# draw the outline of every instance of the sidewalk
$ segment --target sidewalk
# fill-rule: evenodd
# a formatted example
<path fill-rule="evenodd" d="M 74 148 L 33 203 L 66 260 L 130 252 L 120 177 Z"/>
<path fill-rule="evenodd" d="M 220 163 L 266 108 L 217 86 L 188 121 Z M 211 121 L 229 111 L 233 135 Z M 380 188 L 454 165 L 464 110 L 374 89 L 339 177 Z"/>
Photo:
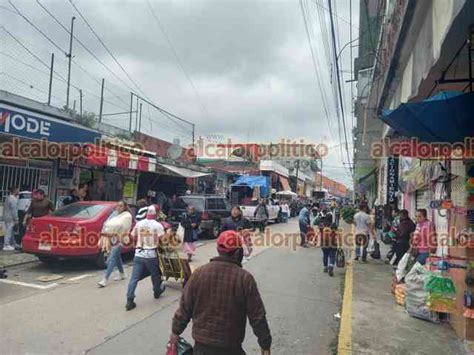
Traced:
<path fill-rule="evenodd" d="M 33 262 L 38 260 L 36 256 L 16 251 L 8 251 L 0 250 L 0 267 L 8 268 L 13 266 L 30 262 Z"/>
<path fill-rule="evenodd" d="M 387 251 L 381 244 L 382 260 L 374 260 L 370 258 L 368 264 L 354 262 L 348 265 L 345 284 L 343 309 L 339 339 L 339 354 L 352 354 L 356 353 L 371 354 L 467 354 L 462 342 L 457 338 L 453 329 L 447 324 L 434 324 L 409 316 L 401 306 L 397 305 L 391 291 L 392 267 L 384 263 L 383 257 Z"/>

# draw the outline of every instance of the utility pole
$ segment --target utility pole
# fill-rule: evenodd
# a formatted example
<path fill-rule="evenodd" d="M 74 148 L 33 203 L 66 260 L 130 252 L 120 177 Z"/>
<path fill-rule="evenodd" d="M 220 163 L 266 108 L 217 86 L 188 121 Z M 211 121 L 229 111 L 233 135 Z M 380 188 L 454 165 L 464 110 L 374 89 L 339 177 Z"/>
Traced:
<path fill-rule="evenodd" d="M 52 104 L 51 103 L 52 87 L 54 68 L 54 53 L 52 53 L 51 57 L 50 74 L 49 86 L 48 97 L 48 105 Z"/>
<path fill-rule="evenodd" d="M 133 92 L 130 92 L 131 96 L 130 97 L 130 113 L 129 128 L 130 133 L 132 129 L 132 121 L 133 105 L 133 96 L 134 96 Z"/>
<path fill-rule="evenodd" d="M 141 132 L 141 128 L 142 116 L 142 103 L 140 103 L 139 110 L 139 122 L 138 131 Z"/>
<path fill-rule="evenodd" d="M 195 141 L 195 125 L 193 122 L 192 127 L 192 146 L 194 149 Z"/>
<path fill-rule="evenodd" d="M 299 159 L 295 161 L 296 169 L 296 185 L 295 187 L 297 195 L 298 193 L 298 179 L 300 163 L 300 160 Z"/>
<path fill-rule="evenodd" d="M 79 90 L 80 96 L 80 114 L 82 117 L 83 111 L 83 96 L 82 89 Z"/>
<path fill-rule="evenodd" d="M 73 103 L 73 111 L 77 110 L 76 109 L 76 100 L 74 100 Z"/>
<path fill-rule="evenodd" d="M 138 123 L 139 109 L 139 99 L 137 96 L 136 107 L 135 124 L 135 129 L 136 131 L 138 127 Z"/>
<path fill-rule="evenodd" d="M 67 86 L 66 103 L 66 107 L 68 110 L 69 106 L 70 84 L 71 69 L 72 51 L 73 38 L 73 34 L 74 20 L 77 19 L 73 16 L 71 20 L 70 38 L 69 49 L 69 53 L 67 54 L 68 60 L 68 71 Z"/>
<path fill-rule="evenodd" d="M 103 110 L 104 92 L 105 79 L 103 78 L 102 77 L 101 92 L 100 102 L 99 119 L 99 123 L 101 123 L 102 119 Z"/>

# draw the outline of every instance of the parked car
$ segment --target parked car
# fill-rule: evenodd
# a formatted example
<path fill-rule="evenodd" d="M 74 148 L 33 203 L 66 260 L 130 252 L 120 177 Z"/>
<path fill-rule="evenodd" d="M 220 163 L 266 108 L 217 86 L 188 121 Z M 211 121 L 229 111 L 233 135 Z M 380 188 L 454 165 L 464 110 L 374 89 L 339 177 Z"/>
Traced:
<path fill-rule="evenodd" d="M 40 261 L 47 263 L 60 258 L 84 258 L 93 259 L 99 268 L 106 267 L 106 257 L 99 247 L 98 243 L 103 225 L 106 220 L 116 215 L 115 208 L 118 202 L 91 201 L 74 203 L 60 208 L 49 215 L 33 219 L 30 223 L 22 242 L 23 251 L 37 256 Z M 123 249 L 121 253 L 127 253 L 132 251 L 135 244 L 135 240 L 131 240 Z M 136 209 L 131 206 L 132 213 L 134 217 Z"/>
<path fill-rule="evenodd" d="M 219 234 L 222 220 L 230 216 L 230 211 L 231 207 L 226 198 L 218 195 L 186 195 L 178 197 L 171 209 L 169 215 L 169 222 L 173 224 L 175 227 L 179 224 L 180 218 L 188 206 L 193 206 L 200 215 L 201 219 L 200 230 L 199 236 L 206 236 L 212 238 L 217 238 Z"/>

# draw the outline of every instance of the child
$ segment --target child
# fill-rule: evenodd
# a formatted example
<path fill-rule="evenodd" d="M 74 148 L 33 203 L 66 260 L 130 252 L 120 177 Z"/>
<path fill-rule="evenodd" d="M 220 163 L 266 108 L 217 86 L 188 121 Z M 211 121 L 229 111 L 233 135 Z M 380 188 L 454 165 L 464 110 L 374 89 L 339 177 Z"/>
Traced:
<path fill-rule="evenodd" d="M 330 274 L 328 275 L 332 277 L 334 275 L 335 257 L 339 239 L 339 234 L 336 223 L 332 223 L 331 228 L 327 227 L 323 229 L 321 241 L 321 246 L 323 254 L 323 258 L 324 272 Z"/>

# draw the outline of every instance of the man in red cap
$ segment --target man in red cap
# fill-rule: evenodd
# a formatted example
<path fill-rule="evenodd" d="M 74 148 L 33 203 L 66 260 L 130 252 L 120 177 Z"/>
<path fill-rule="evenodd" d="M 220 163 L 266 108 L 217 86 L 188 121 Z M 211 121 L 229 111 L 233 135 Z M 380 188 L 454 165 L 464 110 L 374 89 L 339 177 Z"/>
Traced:
<path fill-rule="evenodd" d="M 217 248 L 219 256 L 214 258 L 207 264 L 199 268 L 193 273 L 184 290 L 179 307 L 174 316 L 172 326 L 171 343 L 176 343 L 180 334 L 184 331 L 192 317 L 193 323 L 192 335 L 195 341 L 194 355 L 215 355 L 219 354 L 234 355 L 245 355 L 242 345 L 245 335 L 247 316 L 257 338 L 263 354 L 269 354 L 272 340 L 266 317 L 266 312 L 255 280 L 251 274 L 242 268 L 241 262 L 243 258 L 242 237 L 234 230 L 222 232 L 217 240 Z"/>

